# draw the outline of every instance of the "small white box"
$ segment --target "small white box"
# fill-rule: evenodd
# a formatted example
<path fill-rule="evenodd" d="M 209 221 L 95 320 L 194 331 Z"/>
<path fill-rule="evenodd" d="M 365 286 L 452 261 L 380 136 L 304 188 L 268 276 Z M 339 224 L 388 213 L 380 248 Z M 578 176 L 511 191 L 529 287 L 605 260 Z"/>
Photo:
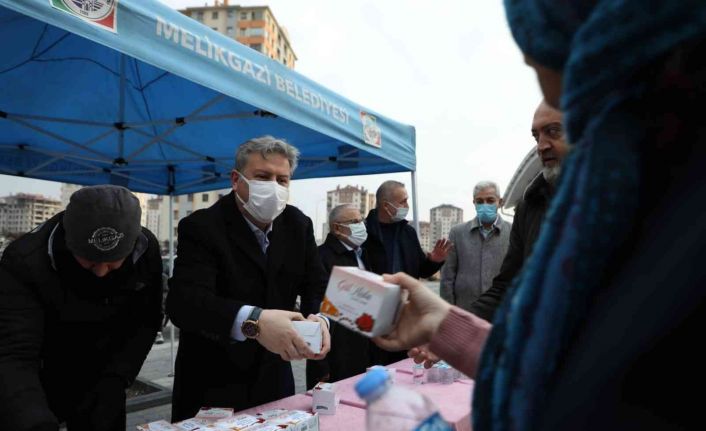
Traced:
<path fill-rule="evenodd" d="M 138 431 L 178 431 L 180 430 L 168 422 L 163 420 L 157 421 L 142 425 L 138 425 L 137 428 Z"/>
<path fill-rule="evenodd" d="M 261 420 L 255 417 L 250 415 L 243 414 L 241 415 L 235 416 L 228 418 L 220 419 L 213 423 L 213 427 L 226 429 L 230 431 L 240 431 L 257 424 L 261 423 Z"/>
<path fill-rule="evenodd" d="M 274 424 L 282 427 L 286 427 L 285 429 L 289 431 L 319 431 L 319 416 L 315 413 L 295 410 L 288 412 L 284 415 L 268 420 L 264 425 Z"/>
<path fill-rule="evenodd" d="M 383 281 L 382 276 L 362 270 L 356 267 L 348 267 L 334 266 L 332 271 L 321 307 L 321 313 L 350 329 L 368 337 L 384 336 L 394 328 L 401 305 L 401 295 L 399 286 Z"/>
<path fill-rule="evenodd" d="M 397 369 L 393 368 L 389 368 L 381 365 L 376 365 L 369 367 L 366 369 L 366 373 L 373 369 L 381 369 L 387 372 L 391 383 L 396 383 L 396 381 Z"/>
<path fill-rule="evenodd" d="M 339 405 L 340 398 L 336 392 L 335 384 L 331 383 L 326 383 L 320 382 L 312 389 L 312 408 L 313 412 L 323 415 L 335 415 L 337 408 L 338 403 Z"/>
<path fill-rule="evenodd" d="M 285 409 L 271 409 L 273 410 L 269 410 L 257 413 L 256 416 L 257 418 L 265 420 L 268 420 L 285 415 L 289 413 L 289 411 Z"/>
<path fill-rule="evenodd" d="M 321 352 L 322 344 L 321 322 L 303 321 L 291 321 L 292 325 L 306 343 L 313 353 L 318 354 Z"/>
<path fill-rule="evenodd" d="M 209 421 L 214 422 L 220 419 L 228 418 L 233 416 L 234 409 L 232 408 L 206 407 L 202 407 L 194 418 L 200 419 L 204 419 Z"/>
<path fill-rule="evenodd" d="M 210 421 L 203 419 L 192 418 L 173 424 L 179 431 L 192 431 L 197 430 L 201 431 L 202 428 L 208 425 Z"/>

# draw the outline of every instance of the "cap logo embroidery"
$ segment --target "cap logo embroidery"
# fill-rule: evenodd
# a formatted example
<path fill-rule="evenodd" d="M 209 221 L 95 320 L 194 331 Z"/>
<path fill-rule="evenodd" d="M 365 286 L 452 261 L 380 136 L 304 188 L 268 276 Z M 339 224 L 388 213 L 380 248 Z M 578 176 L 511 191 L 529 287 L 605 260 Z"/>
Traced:
<path fill-rule="evenodd" d="M 115 229 L 108 227 L 101 227 L 94 231 L 90 239 L 89 237 L 88 242 L 101 251 L 110 251 L 116 247 L 124 236 L 124 234 L 116 231 Z"/>

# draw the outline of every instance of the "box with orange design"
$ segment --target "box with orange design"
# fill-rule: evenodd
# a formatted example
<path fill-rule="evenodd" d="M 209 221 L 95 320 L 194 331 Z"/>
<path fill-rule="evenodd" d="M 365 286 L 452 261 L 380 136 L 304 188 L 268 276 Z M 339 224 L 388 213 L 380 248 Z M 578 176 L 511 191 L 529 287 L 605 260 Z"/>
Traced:
<path fill-rule="evenodd" d="M 324 299 L 321 306 L 321 312 L 329 318 L 350 329 L 368 337 L 374 337 L 387 334 L 394 328 L 401 305 L 401 294 L 399 286 L 383 281 L 382 276 L 354 267 L 348 267 L 334 266 L 329 280 Z"/>

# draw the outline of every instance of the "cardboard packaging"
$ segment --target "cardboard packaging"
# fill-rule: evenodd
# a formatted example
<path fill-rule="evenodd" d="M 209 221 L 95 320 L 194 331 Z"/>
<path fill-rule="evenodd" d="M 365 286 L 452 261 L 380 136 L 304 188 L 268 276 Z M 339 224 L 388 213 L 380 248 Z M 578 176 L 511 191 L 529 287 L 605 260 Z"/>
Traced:
<path fill-rule="evenodd" d="M 193 431 L 197 430 L 201 431 L 203 427 L 207 426 L 210 422 L 209 420 L 203 419 L 192 418 L 173 424 L 174 427 L 180 431 Z"/>
<path fill-rule="evenodd" d="M 180 431 L 180 430 L 168 422 L 163 420 L 157 421 L 142 425 L 138 425 L 137 428 L 138 431 Z"/>
<path fill-rule="evenodd" d="M 292 325 L 307 344 L 313 353 L 317 354 L 321 352 L 322 342 L 321 322 L 303 321 L 291 321 Z"/>
<path fill-rule="evenodd" d="M 202 407 L 194 418 L 200 419 L 204 419 L 213 422 L 218 421 L 216 420 L 232 417 L 234 412 L 233 408 Z"/>
<path fill-rule="evenodd" d="M 315 413 L 293 410 L 295 411 L 290 411 L 283 415 L 269 420 L 264 425 L 273 424 L 282 427 L 289 431 L 319 431 L 319 416 Z"/>
<path fill-rule="evenodd" d="M 235 416 L 228 418 L 218 420 L 212 424 L 213 427 L 226 429 L 230 431 L 239 431 L 247 429 L 249 430 L 254 425 L 261 423 L 262 421 L 254 416 L 243 414 L 241 415 Z"/>
<path fill-rule="evenodd" d="M 384 336 L 394 328 L 401 305 L 401 295 L 399 286 L 383 281 L 382 276 L 365 271 L 355 267 L 346 267 L 334 266 L 329 281 L 321 308 L 321 312 L 329 318 L 350 329 L 368 337 Z"/>
<path fill-rule="evenodd" d="M 340 398 L 336 392 L 335 384 L 331 383 L 326 383 L 320 382 L 312 389 L 312 408 L 313 412 L 323 415 L 334 415 L 336 412 L 340 399 Z"/>

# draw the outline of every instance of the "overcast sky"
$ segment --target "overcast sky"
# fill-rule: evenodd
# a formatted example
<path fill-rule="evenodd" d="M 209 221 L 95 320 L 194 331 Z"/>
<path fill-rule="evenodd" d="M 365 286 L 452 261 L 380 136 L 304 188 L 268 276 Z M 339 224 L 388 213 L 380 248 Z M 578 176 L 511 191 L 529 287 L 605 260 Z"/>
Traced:
<path fill-rule="evenodd" d="M 364 1 L 360 0 L 335 1 L 247 0 L 238 2 L 231 0 L 231 4 L 270 6 L 279 23 L 287 28 L 293 48 L 298 57 L 296 70 L 339 94 L 403 123 L 416 127 L 420 220 L 429 220 L 429 208 L 445 203 L 463 207 L 466 221 L 475 215 L 471 201 L 473 185 L 482 180 L 495 180 L 504 189 L 521 160 L 534 145 L 530 132 L 531 117 L 541 97 L 533 72 L 523 62 L 521 54 L 512 40 L 500 1 L 462 0 L 425 1 L 407 0 Z M 291 203 L 299 207 L 320 225 L 325 217 L 325 193 L 339 185 L 361 185 L 373 192 L 385 179 L 397 179 L 410 185 L 410 174 L 400 174 L 302 180 L 293 182 Z M 10 193 L 29 192 L 59 197 L 59 183 L 0 176 L 0 197 Z M 161 0 L 174 8 L 204 5 L 205 0 Z"/>

